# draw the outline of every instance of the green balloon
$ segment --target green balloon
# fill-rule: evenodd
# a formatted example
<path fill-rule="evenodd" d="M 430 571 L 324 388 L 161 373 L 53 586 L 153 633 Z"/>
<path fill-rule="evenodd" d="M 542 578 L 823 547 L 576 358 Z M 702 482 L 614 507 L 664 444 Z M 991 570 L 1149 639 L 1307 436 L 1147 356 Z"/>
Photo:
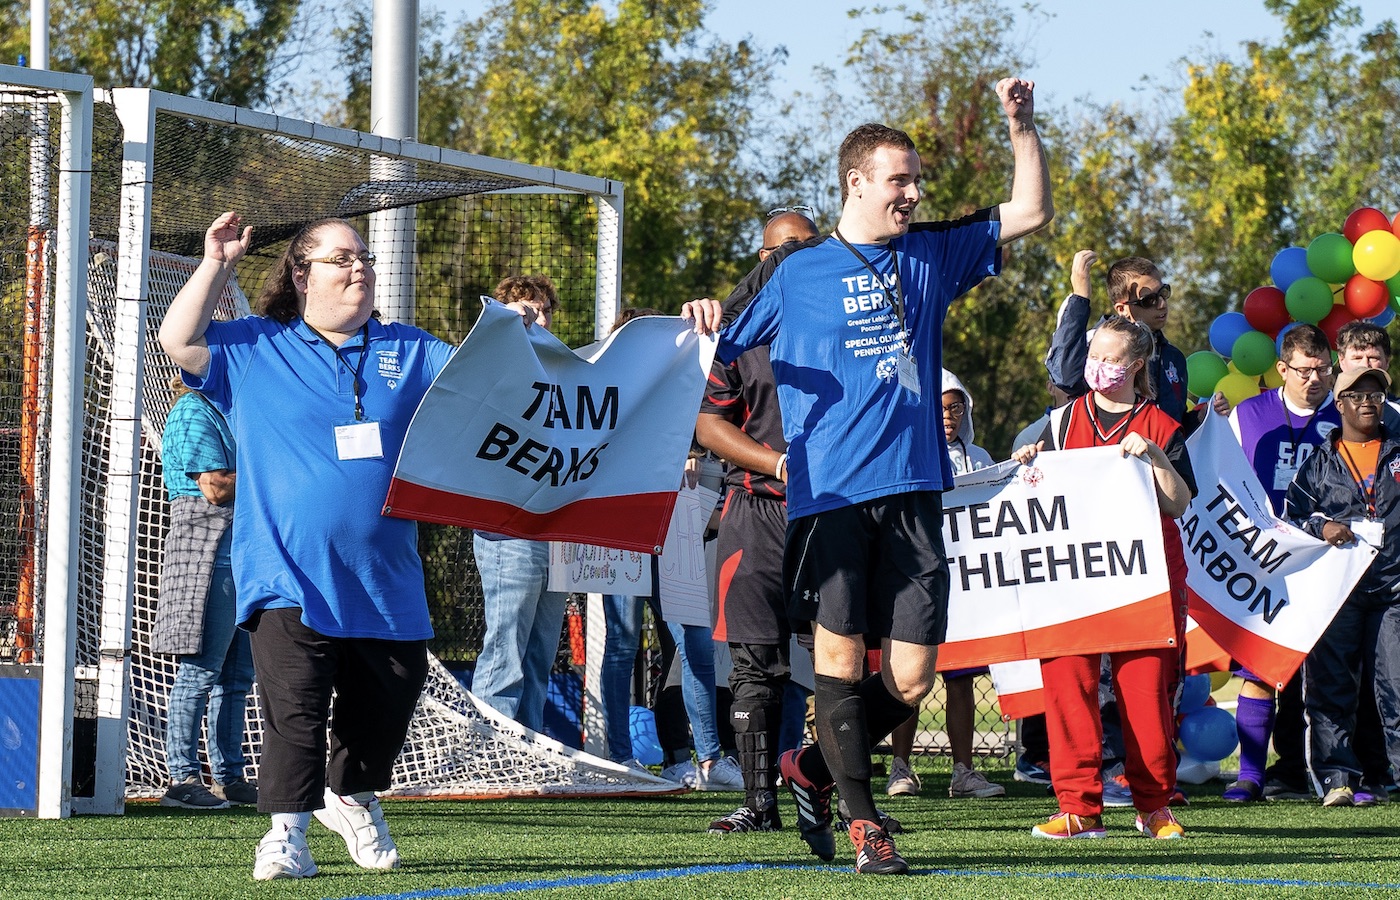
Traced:
<path fill-rule="evenodd" d="M 1217 383 L 1228 373 L 1227 363 L 1218 355 L 1210 350 L 1200 350 L 1187 357 L 1187 389 L 1194 397 L 1206 397 L 1213 394 Z"/>
<path fill-rule="evenodd" d="M 1296 321 L 1316 324 L 1331 311 L 1333 304 L 1332 290 L 1328 282 L 1316 277 L 1305 277 L 1297 280 L 1287 288 L 1285 305 L 1292 318 Z"/>
<path fill-rule="evenodd" d="M 1400 303 L 1400 273 L 1397 274 L 1384 282 L 1389 291 L 1392 303 Z"/>
<path fill-rule="evenodd" d="M 1353 257 L 1353 246 L 1344 235 L 1333 233 L 1324 233 L 1312 240 L 1308 245 L 1306 258 L 1308 267 L 1314 276 L 1333 284 L 1344 282 L 1356 273 Z"/>
<path fill-rule="evenodd" d="M 1248 376 L 1257 377 L 1263 374 L 1276 360 L 1274 341 L 1268 335 L 1252 329 L 1237 338 L 1233 346 L 1231 359 L 1238 371 Z"/>

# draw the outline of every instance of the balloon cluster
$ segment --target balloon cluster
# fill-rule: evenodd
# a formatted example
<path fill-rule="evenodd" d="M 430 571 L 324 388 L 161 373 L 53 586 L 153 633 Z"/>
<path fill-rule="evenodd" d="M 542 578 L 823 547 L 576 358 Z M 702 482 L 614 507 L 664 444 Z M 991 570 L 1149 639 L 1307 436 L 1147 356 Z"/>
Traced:
<path fill-rule="evenodd" d="M 1187 358 L 1187 390 L 1198 398 L 1222 392 L 1232 405 L 1259 393 L 1261 375 L 1267 388 L 1280 387 L 1281 381 L 1274 363 L 1280 353 L 1284 334 L 1299 322 L 1318 325 L 1335 350 L 1337 332 L 1348 322 L 1365 319 L 1385 328 L 1400 310 L 1400 213 L 1391 219 L 1378 209 L 1365 207 L 1347 217 L 1342 233 L 1321 233 L 1305 247 L 1287 247 L 1276 254 L 1269 269 L 1272 283 L 1249 292 L 1239 312 L 1227 312 L 1217 317 L 1209 327 L 1210 350 L 1196 351 Z"/>
<path fill-rule="evenodd" d="M 1178 707 L 1178 733 L 1182 753 L 1178 766 L 1178 780 L 1188 783 L 1203 783 L 1219 774 L 1219 762 L 1234 751 L 1238 743 L 1235 719 L 1229 712 L 1215 705 L 1211 693 L 1229 679 L 1229 673 L 1187 675 L 1182 687 Z M 1223 676 L 1218 685 L 1213 675 Z"/>

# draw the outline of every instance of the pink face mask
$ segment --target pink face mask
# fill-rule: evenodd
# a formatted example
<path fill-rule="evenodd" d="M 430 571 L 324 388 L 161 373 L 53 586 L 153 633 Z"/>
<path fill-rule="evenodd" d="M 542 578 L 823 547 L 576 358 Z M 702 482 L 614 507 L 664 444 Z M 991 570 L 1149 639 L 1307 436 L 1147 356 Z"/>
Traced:
<path fill-rule="evenodd" d="M 1122 365 L 1099 360 L 1087 359 L 1085 366 L 1085 376 L 1087 384 L 1092 390 L 1102 393 L 1110 393 L 1123 386 L 1129 377 L 1129 366 Z"/>

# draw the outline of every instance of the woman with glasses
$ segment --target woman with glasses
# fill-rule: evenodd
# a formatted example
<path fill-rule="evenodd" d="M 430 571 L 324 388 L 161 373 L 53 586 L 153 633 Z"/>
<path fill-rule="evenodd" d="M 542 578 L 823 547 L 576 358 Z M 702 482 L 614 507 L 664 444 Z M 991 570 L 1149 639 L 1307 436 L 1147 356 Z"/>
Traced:
<path fill-rule="evenodd" d="M 230 211 L 217 218 L 206 232 L 203 260 L 172 302 L 160 329 L 161 346 L 183 370 L 185 383 L 202 392 L 230 422 L 240 451 L 233 561 L 237 590 L 237 622 L 249 632 L 266 723 L 260 766 L 258 809 L 272 815 L 272 828 L 258 845 L 254 879 L 306 878 L 317 873 L 305 836 L 312 815 L 343 837 L 354 862 L 366 869 L 395 869 L 400 860 L 374 792 L 386 789 L 427 672 L 426 640 L 432 635 L 414 522 L 379 514 L 407 427 L 421 399 L 454 348 L 416 327 L 381 323 L 374 315 L 375 259 L 349 221 L 325 218 L 302 226 L 283 252 L 257 301 L 257 315 L 230 321 L 211 321 L 218 298 L 251 244 L 252 230 Z M 529 323 L 534 311 L 518 309 Z"/>
<path fill-rule="evenodd" d="M 1040 441 L 1017 450 L 1012 459 L 1028 465 L 1041 450 L 1114 446 L 1151 464 L 1161 518 L 1177 646 L 1108 653 L 1125 734 L 1125 773 L 1137 811 L 1137 829 L 1155 839 L 1183 838 L 1184 830 L 1168 806 L 1176 782 L 1175 725 L 1172 704 L 1179 672 L 1178 650 L 1184 639 L 1186 608 L 1186 562 L 1176 518 L 1185 512 L 1196 486 L 1179 424 L 1153 403 L 1154 388 L 1147 367 L 1153 351 L 1153 337 L 1148 328 L 1118 315 L 1103 320 L 1089 344 L 1084 377 L 1092 391 L 1055 411 Z M 1033 837 L 1061 839 L 1103 837 L 1102 723 L 1099 708 L 1100 655 L 1094 654 L 1041 660 L 1050 750 L 1050 773 L 1060 812 L 1032 829 Z"/>
<path fill-rule="evenodd" d="M 1309 655 L 1303 667 L 1303 695 L 1307 716 L 1308 760 L 1314 782 L 1321 786 L 1323 806 L 1354 806 L 1362 768 L 1353 744 L 1362 679 L 1371 679 L 1392 771 L 1400 771 L 1400 646 L 1400 437 L 1381 425 L 1392 380 L 1383 368 L 1354 368 L 1337 376 L 1334 395 L 1342 426 L 1309 457 L 1286 492 L 1285 516 L 1313 535 L 1337 547 L 1365 542 L 1378 553 Z"/>

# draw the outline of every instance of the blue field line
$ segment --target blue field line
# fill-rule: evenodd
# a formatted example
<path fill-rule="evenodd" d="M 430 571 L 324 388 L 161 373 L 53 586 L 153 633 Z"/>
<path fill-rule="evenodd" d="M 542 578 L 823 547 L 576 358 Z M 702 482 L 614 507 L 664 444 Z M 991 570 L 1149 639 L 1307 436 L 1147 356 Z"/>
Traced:
<path fill-rule="evenodd" d="M 826 873 L 838 871 L 829 866 L 744 863 L 723 865 L 702 865 L 571 878 L 527 880 L 460 888 L 448 888 L 390 894 L 356 895 L 338 900 L 416 900 L 510 894 L 564 888 L 576 888 L 686 877 L 768 870 L 807 870 Z M 1045 880 L 1064 879 L 1099 881 L 1141 881 L 1145 882 L 1242 886 L 1328 888 L 1400 889 L 1400 883 L 1386 883 L 1265 878 L 1248 878 L 1120 873 L 1054 872 L 1030 872 L 977 869 L 922 869 L 913 871 L 912 876 L 940 876 L 1039 879 Z"/>

